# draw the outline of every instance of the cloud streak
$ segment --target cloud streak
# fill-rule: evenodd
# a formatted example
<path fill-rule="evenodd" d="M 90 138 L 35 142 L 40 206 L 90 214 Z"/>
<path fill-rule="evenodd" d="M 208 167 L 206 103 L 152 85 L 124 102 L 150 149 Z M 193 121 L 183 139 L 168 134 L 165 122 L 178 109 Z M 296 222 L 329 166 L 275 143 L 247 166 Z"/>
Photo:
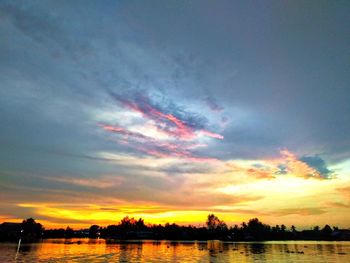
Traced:
<path fill-rule="evenodd" d="M 181 109 L 172 103 L 166 104 L 168 107 L 160 106 L 152 101 L 150 97 L 143 94 L 137 93 L 126 96 L 122 96 L 110 91 L 109 95 L 121 106 L 121 110 L 130 110 L 140 114 L 144 120 L 144 128 L 158 132 L 150 132 L 147 134 L 137 131 L 133 131 L 134 127 L 123 127 L 115 125 L 105 124 L 99 124 L 104 130 L 115 134 L 122 137 L 121 142 L 142 153 L 159 157 L 174 157 L 181 158 L 196 162 L 214 162 L 219 161 L 215 158 L 206 156 L 199 156 L 193 153 L 197 148 L 207 147 L 207 144 L 200 141 L 204 137 L 211 139 L 224 140 L 223 136 L 205 129 L 206 119 L 199 116 Z"/>
<path fill-rule="evenodd" d="M 201 147 L 206 147 L 206 145 L 197 143 L 191 143 L 186 140 L 185 142 L 173 142 L 165 141 L 146 136 L 138 132 L 133 132 L 123 128 L 109 125 L 101 125 L 104 130 L 114 133 L 123 137 L 122 142 L 128 145 L 132 148 L 137 150 L 145 154 L 154 156 L 159 157 L 176 157 L 186 159 L 191 161 L 200 162 L 219 162 L 216 158 L 196 156 L 191 151 L 194 149 Z"/>
<path fill-rule="evenodd" d="M 109 93 L 112 98 L 123 106 L 141 114 L 145 118 L 154 121 L 157 128 L 172 137 L 182 140 L 193 140 L 198 136 L 197 131 L 203 135 L 222 140 L 224 136 L 204 129 L 206 123 L 206 119 L 197 115 L 181 110 L 172 103 L 165 108 L 154 103 L 152 101 L 149 97 L 143 94 L 136 93 L 129 98 L 122 96 L 110 91 Z"/>

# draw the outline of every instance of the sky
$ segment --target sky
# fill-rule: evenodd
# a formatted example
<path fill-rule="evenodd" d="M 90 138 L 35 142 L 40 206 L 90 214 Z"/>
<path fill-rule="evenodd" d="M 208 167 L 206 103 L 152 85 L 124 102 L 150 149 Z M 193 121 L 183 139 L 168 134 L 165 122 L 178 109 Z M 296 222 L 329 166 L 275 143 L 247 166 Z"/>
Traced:
<path fill-rule="evenodd" d="M 203 225 L 209 213 L 213 213 L 230 225 L 256 217 L 268 224 L 296 225 L 301 228 L 327 224 L 350 228 L 350 72 L 349 1 L 111 1 L 12 1 L 0 0 L 0 221 L 18 221 L 31 216 L 48 227 L 84 227 L 94 224 L 105 225 L 118 223 L 124 216 L 141 217 L 148 223 L 169 223 Z"/>

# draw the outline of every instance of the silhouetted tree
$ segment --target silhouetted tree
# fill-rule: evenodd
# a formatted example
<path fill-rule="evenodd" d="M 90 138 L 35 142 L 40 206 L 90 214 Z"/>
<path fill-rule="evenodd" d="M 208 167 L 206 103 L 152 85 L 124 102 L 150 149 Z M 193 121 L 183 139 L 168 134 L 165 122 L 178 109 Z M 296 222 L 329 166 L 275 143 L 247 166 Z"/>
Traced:
<path fill-rule="evenodd" d="M 59 229 L 55 229 L 45 230 L 44 233 L 44 238 L 64 238 L 65 236 L 65 229 L 61 228 Z"/>
<path fill-rule="evenodd" d="M 42 225 L 40 223 L 36 223 L 34 219 L 33 218 L 29 218 L 25 220 L 24 219 L 21 225 L 22 230 L 22 236 L 26 238 L 33 239 L 37 239 L 42 237 L 42 233 L 44 229 Z"/>
<path fill-rule="evenodd" d="M 262 240 L 267 232 L 267 226 L 260 222 L 258 218 L 253 218 L 248 221 L 247 230 L 250 236 L 251 236 L 255 239 L 260 240 Z"/>
<path fill-rule="evenodd" d="M 145 229 L 146 225 L 145 227 L 144 220 L 142 218 L 138 218 L 140 219 L 136 222 L 136 228 L 139 230 Z"/>
<path fill-rule="evenodd" d="M 296 231 L 296 228 L 293 224 L 291 227 L 291 231 L 294 232 Z"/>
<path fill-rule="evenodd" d="M 95 225 L 90 226 L 88 234 L 84 231 L 74 231 L 69 226 L 65 229 L 53 229 L 44 231 L 44 238 L 59 238 L 84 237 L 88 235 L 89 237 L 97 237 L 99 232 L 102 238 L 115 239 L 140 239 L 150 238 L 154 239 L 187 240 L 206 240 L 211 239 L 247 241 L 252 240 L 349 240 L 350 230 L 340 229 L 326 225 L 321 229 L 317 226 L 310 230 L 297 231 L 293 224 L 288 231 L 284 224 L 272 227 L 263 223 L 257 218 L 250 219 L 248 223 L 242 222 L 241 226 L 235 225 L 229 229 L 225 223 L 213 214 L 209 214 L 206 223 L 206 227 L 182 226 L 173 223 L 162 225 L 145 225 L 143 218 L 137 220 L 133 218 L 125 217 L 121 220 L 119 224 L 102 227 Z M 7 222 L 0 224 L 0 241 L 18 241 L 18 237 L 22 237 L 25 242 L 26 240 L 32 241 L 41 237 L 41 234 L 44 229 L 41 224 L 35 222 L 34 218 L 29 218 L 20 223 L 13 223 Z"/>
<path fill-rule="evenodd" d="M 213 214 L 209 214 L 207 218 L 206 224 L 209 231 L 219 231 L 226 230 L 227 228 L 227 226 L 225 222 L 220 220 L 218 217 Z"/>
<path fill-rule="evenodd" d="M 329 225 L 325 225 L 323 229 L 321 230 L 322 236 L 325 239 L 330 239 L 331 237 L 332 232 L 333 232 L 331 227 Z"/>
<path fill-rule="evenodd" d="M 281 232 L 285 232 L 286 231 L 286 227 L 283 223 L 281 226 Z"/>
<path fill-rule="evenodd" d="M 89 229 L 89 237 L 91 238 L 95 238 L 99 236 L 100 234 L 100 227 L 97 225 L 92 225 Z"/>
<path fill-rule="evenodd" d="M 74 235 L 74 230 L 68 226 L 67 227 L 65 231 L 65 235 L 64 233 L 65 238 L 72 238 Z"/>
<path fill-rule="evenodd" d="M 211 239 L 220 239 L 223 237 L 228 235 L 228 230 L 227 226 L 225 222 L 220 220 L 218 217 L 213 214 L 209 214 L 207 218 L 206 224 L 207 226 L 208 234 Z"/>

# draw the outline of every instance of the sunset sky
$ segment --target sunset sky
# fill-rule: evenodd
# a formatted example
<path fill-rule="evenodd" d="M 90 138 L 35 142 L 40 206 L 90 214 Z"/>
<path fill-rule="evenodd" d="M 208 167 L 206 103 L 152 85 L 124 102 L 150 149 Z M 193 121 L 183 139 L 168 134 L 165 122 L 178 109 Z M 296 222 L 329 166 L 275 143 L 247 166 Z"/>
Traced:
<path fill-rule="evenodd" d="M 123 216 L 142 217 L 149 223 L 204 224 L 208 213 L 214 213 L 230 225 L 257 217 L 265 223 L 295 225 L 300 228 L 327 224 L 350 228 L 350 15 L 350 1 L 44 1 L 3 1 L 0 7 L 0 221 L 18 221 L 31 216 L 47 227 L 84 227 L 93 224 L 105 225 L 119 222 Z"/>

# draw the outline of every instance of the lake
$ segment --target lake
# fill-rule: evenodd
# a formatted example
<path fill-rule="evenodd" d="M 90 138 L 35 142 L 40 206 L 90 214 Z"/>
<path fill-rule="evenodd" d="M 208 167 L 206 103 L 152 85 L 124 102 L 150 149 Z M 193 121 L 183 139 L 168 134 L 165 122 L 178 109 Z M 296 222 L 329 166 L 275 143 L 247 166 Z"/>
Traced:
<path fill-rule="evenodd" d="M 276 241 L 249 243 L 245 242 L 197 241 L 154 241 L 150 240 L 144 241 L 131 241 L 119 243 L 108 243 L 104 240 L 86 239 L 47 239 L 40 243 L 30 244 L 23 244 L 17 253 L 17 245 L 12 243 L 0 243 L 0 262 L 4 263 L 11 262 L 195 262 L 318 262 L 316 263 L 325 262 L 329 263 L 336 262 L 350 262 L 350 242 L 296 241 Z"/>

